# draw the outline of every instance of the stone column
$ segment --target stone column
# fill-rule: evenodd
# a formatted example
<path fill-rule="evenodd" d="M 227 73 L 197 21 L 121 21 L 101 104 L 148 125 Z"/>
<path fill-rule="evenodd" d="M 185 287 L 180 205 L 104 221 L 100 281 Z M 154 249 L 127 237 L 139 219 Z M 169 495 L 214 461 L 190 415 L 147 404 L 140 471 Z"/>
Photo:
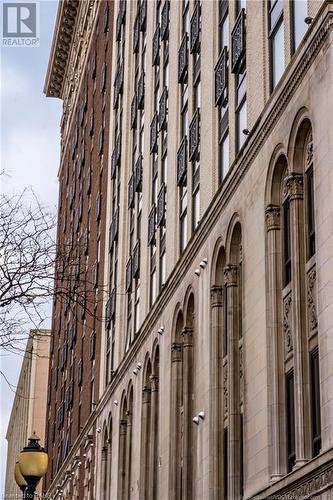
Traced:
<path fill-rule="evenodd" d="M 151 416 L 151 391 L 150 387 L 144 386 L 142 392 L 142 409 L 141 432 L 141 454 L 140 475 L 141 479 L 140 483 L 140 493 L 139 497 L 143 500 L 149 500 L 149 488 L 151 475 L 150 462 L 150 453 L 149 440 L 152 439 L 152 433 L 150 432 Z"/>
<path fill-rule="evenodd" d="M 286 471 L 286 454 L 285 425 L 284 380 L 284 357 L 281 318 L 282 285 L 281 278 L 281 244 L 280 221 L 280 207 L 275 205 L 268 205 L 265 212 L 266 218 L 267 242 L 267 259 L 268 271 L 267 275 L 268 283 L 267 314 L 267 339 L 269 351 L 268 368 L 268 387 L 270 430 L 270 472 L 272 481 L 278 480 Z"/>
<path fill-rule="evenodd" d="M 182 447 L 181 430 L 181 422 L 180 407 L 182 403 L 182 347 L 180 343 L 174 342 L 171 347 L 171 397 L 170 448 L 169 466 L 170 482 L 170 498 L 177 500 L 182 500 L 182 485 L 181 480 L 182 476 L 181 472 L 182 466 L 181 445 Z"/>
<path fill-rule="evenodd" d="M 148 500 L 153 500 L 157 499 L 158 469 L 158 436 L 159 428 L 158 430 L 159 407 L 158 380 L 158 376 L 154 374 L 150 376 L 151 388 L 151 415 L 150 438 L 149 468 L 150 472 L 149 493 Z"/>
<path fill-rule="evenodd" d="M 124 500 L 129 500 L 130 496 L 131 488 L 131 471 L 132 455 L 131 450 L 132 452 L 132 414 L 129 410 L 127 413 L 127 423 L 126 446 L 126 459 L 125 472 L 126 470 L 125 479 L 125 485 L 124 492 L 125 490 Z"/>
<path fill-rule="evenodd" d="M 192 500 L 193 469 L 193 461 L 194 457 L 193 442 L 193 429 L 192 414 L 193 406 L 192 402 L 193 388 L 193 371 L 192 328 L 185 326 L 182 332 L 183 338 L 183 420 L 184 424 L 183 429 L 184 436 L 183 437 L 183 488 L 182 499 L 187 500 Z"/>
<path fill-rule="evenodd" d="M 126 486 L 125 488 L 126 474 L 126 447 L 127 425 L 127 420 L 125 419 L 120 420 L 119 439 L 119 468 L 118 491 L 118 500 L 125 500 L 126 496 L 125 495 Z"/>
<path fill-rule="evenodd" d="M 221 399 L 222 391 L 221 376 L 223 368 L 222 365 L 222 347 L 224 330 L 223 325 L 223 291 L 222 286 L 212 286 L 211 291 L 211 325 L 210 348 L 210 448 L 211 452 L 210 479 L 210 499 L 217 500 L 222 497 L 222 493 L 221 478 L 222 474 L 223 432 L 223 417 Z"/>
<path fill-rule="evenodd" d="M 293 296 L 292 325 L 292 330 L 294 338 L 294 369 L 295 391 L 294 397 L 295 403 L 295 431 L 296 467 L 303 465 L 311 456 L 311 444 L 310 439 L 311 433 L 310 408 L 308 384 L 308 351 L 305 318 L 305 303 L 304 299 L 305 281 L 304 231 L 303 183 L 303 174 L 292 173 L 285 180 L 285 189 L 288 195 L 290 204 L 291 249 L 292 261 L 292 292 Z"/>
<path fill-rule="evenodd" d="M 234 265 L 228 265 L 225 269 L 225 282 L 227 289 L 227 298 L 226 302 L 227 312 L 228 354 L 228 457 L 228 466 L 229 470 L 228 487 L 228 498 L 232 499 L 236 499 L 240 498 L 240 427 L 240 408 L 239 385 L 239 324 L 238 301 L 238 267 Z"/>

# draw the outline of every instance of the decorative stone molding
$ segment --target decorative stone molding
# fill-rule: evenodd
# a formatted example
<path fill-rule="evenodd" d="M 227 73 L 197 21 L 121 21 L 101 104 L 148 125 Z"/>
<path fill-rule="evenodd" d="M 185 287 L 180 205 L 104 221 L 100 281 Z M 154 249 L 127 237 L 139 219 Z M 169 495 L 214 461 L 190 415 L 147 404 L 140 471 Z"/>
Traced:
<path fill-rule="evenodd" d="M 240 397 L 240 401 L 241 403 L 244 402 L 244 366 L 243 353 L 243 349 L 242 345 L 239 349 L 239 369 Z"/>
<path fill-rule="evenodd" d="M 183 347 L 192 347 L 192 343 L 193 329 L 192 327 L 185 326 L 182 331 L 182 335 L 184 340 Z"/>
<path fill-rule="evenodd" d="M 226 419 L 228 418 L 228 367 L 226 363 L 223 368 L 223 418 Z"/>
<path fill-rule="evenodd" d="M 151 392 L 157 392 L 159 387 L 159 380 L 158 376 L 153 374 L 149 377 L 151 385 Z"/>
<path fill-rule="evenodd" d="M 292 300 L 292 296 L 291 292 L 283 299 L 283 327 L 284 331 L 285 349 L 285 356 L 287 357 L 293 350 L 293 338 L 291 324 L 291 314 Z"/>
<path fill-rule="evenodd" d="M 212 308 L 217 307 L 222 307 L 223 303 L 223 290 L 222 286 L 215 285 L 211 287 L 211 306 Z"/>
<path fill-rule="evenodd" d="M 306 167 L 308 167 L 312 164 L 313 160 L 313 141 L 312 130 L 309 134 L 306 147 Z"/>
<path fill-rule="evenodd" d="M 316 296 L 316 292 L 315 288 L 316 284 L 316 269 L 312 268 L 307 275 L 307 301 L 308 311 L 309 329 L 309 333 L 312 334 L 317 328 L 318 323 L 317 319 Z"/>
<path fill-rule="evenodd" d="M 235 265 L 227 265 L 224 271 L 225 283 L 226 287 L 233 287 L 237 286 L 238 282 L 238 267 Z"/>
<path fill-rule="evenodd" d="M 271 204 L 266 207 L 265 213 L 266 223 L 266 227 L 267 231 L 274 230 L 279 230 L 280 228 L 280 207 L 272 204 Z"/>
<path fill-rule="evenodd" d="M 151 399 L 151 388 L 147 386 L 144 386 L 142 392 L 142 404 L 149 403 Z"/>
<path fill-rule="evenodd" d="M 171 362 L 180 362 L 182 358 L 182 347 L 180 343 L 174 342 L 173 342 L 171 346 Z"/>
<path fill-rule="evenodd" d="M 285 180 L 284 191 L 286 196 L 288 196 L 290 200 L 301 199 L 303 199 L 304 185 L 303 178 L 303 174 L 296 173 L 292 173 L 286 177 Z"/>

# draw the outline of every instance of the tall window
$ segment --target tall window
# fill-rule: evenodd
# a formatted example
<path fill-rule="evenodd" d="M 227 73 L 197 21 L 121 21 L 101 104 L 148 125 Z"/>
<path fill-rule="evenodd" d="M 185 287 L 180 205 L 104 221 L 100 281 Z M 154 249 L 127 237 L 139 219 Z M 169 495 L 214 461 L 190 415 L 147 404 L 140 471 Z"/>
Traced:
<path fill-rule="evenodd" d="M 284 29 L 283 6 L 283 0 L 270 0 L 269 7 L 269 37 L 270 43 L 271 65 L 271 88 L 274 89 L 283 74 L 285 65 L 284 52 Z"/>
<path fill-rule="evenodd" d="M 180 107 L 180 127 L 181 133 L 180 140 L 188 138 L 189 125 L 188 110 L 188 95 L 189 91 L 188 84 L 188 38 L 190 26 L 189 5 L 189 0 L 182 0 L 182 36 L 181 45 L 179 51 L 179 66 L 178 70 L 179 74 L 179 82 L 181 86 Z M 187 222 L 188 186 L 188 177 L 186 172 L 185 175 L 185 181 L 181 183 L 179 191 L 179 209 L 180 231 L 180 252 L 183 252 L 187 244 L 187 238 L 188 226 Z M 188 159 L 186 150 L 185 148 L 184 159 L 185 168 L 187 171 L 187 163 Z"/>
<path fill-rule="evenodd" d="M 244 66 L 236 76 L 236 129 L 237 133 L 236 138 L 236 143 L 237 151 L 239 151 L 244 143 L 246 139 L 247 117 L 246 92 L 246 70 Z"/>
<path fill-rule="evenodd" d="M 200 219 L 200 118 L 201 96 L 201 39 L 201 8 L 200 1 L 194 2 L 194 8 L 191 20 L 190 37 L 190 45 L 193 58 L 193 85 L 192 89 L 193 99 L 193 116 L 190 129 L 190 157 L 192 161 L 192 232 L 196 229 Z"/>
<path fill-rule="evenodd" d="M 292 20 L 293 48 L 294 52 L 297 49 L 303 38 L 305 34 L 307 29 L 307 25 L 305 22 L 307 15 L 307 0 L 294 0 L 291 2 L 292 10 Z"/>
<path fill-rule="evenodd" d="M 229 42 L 229 20 L 228 3 L 224 0 L 219 0 L 219 59 L 215 69 L 215 103 L 218 107 L 218 128 L 219 150 L 219 183 L 221 183 L 229 170 L 229 123 L 228 100 L 228 90 L 229 68 L 228 58 Z"/>
<path fill-rule="evenodd" d="M 311 403 L 311 407 L 312 415 L 311 413 L 312 425 L 312 455 L 315 456 L 319 454 L 321 447 L 321 429 L 320 394 L 319 364 L 319 352 L 317 347 L 310 354 L 310 381 Z"/>
<path fill-rule="evenodd" d="M 296 458 L 295 443 L 295 420 L 294 397 L 294 373 L 292 369 L 291 371 L 286 374 L 286 410 L 287 432 L 287 469 L 289 473 L 291 471 L 295 463 Z"/>

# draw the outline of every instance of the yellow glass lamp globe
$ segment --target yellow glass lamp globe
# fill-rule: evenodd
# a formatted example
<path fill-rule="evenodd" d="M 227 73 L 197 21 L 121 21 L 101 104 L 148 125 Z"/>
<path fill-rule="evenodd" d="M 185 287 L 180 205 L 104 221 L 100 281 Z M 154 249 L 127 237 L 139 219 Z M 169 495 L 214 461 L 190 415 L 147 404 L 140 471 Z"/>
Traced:
<path fill-rule="evenodd" d="M 14 474 L 15 480 L 20 489 L 23 491 L 26 489 L 27 485 L 27 483 L 24 477 L 23 477 L 19 467 L 19 463 L 17 459 L 14 469 Z"/>
<path fill-rule="evenodd" d="M 33 482 L 37 484 L 41 477 L 43 477 L 47 470 L 48 464 L 48 456 L 44 449 L 40 447 L 39 443 L 40 439 L 36 434 L 35 431 L 29 439 L 28 445 L 20 452 L 19 457 L 19 468 L 21 473 L 24 478 L 28 483 Z"/>

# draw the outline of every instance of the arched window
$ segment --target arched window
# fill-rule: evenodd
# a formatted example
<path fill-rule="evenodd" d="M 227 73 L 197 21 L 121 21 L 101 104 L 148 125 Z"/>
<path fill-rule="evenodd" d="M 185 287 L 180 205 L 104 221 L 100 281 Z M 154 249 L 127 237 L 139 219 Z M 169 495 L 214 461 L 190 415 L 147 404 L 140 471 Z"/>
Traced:
<path fill-rule="evenodd" d="M 194 298 L 192 292 L 187 297 L 186 306 L 185 321 L 181 311 L 178 312 L 174 332 L 174 341 L 171 347 L 171 427 L 173 434 L 171 440 L 171 448 L 170 453 L 173 458 L 173 462 L 170 468 L 170 478 L 172 498 L 176 500 L 188 499 L 192 498 L 193 476 L 193 464 L 195 453 L 193 438 L 193 425 L 192 421 L 193 415 L 194 395 L 193 341 L 195 325 L 195 319 Z"/>
<path fill-rule="evenodd" d="M 280 156 L 275 164 L 268 192 L 270 204 L 266 207 L 267 237 L 268 296 L 268 337 L 270 357 L 269 364 L 269 376 L 272 384 L 271 399 L 271 424 L 272 432 L 271 475 L 273 480 L 292 470 L 295 464 L 299 466 L 320 452 L 321 441 L 319 365 L 316 294 L 315 217 L 313 151 L 311 126 L 307 118 L 300 125 L 290 141 L 290 167 L 288 168 L 285 156 Z"/>
<path fill-rule="evenodd" d="M 211 481 L 212 500 L 227 498 L 228 491 L 227 487 L 228 477 L 227 429 L 227 390 L 227 341 L 226 318 L 226 287 L 224 281 L 224 272 L 226 261 L 224 248 L 220 246 L 214 263 L 211 291 L 211 341 L 210 384 L 212 391 L 211 425 L 210 429 L 211 437 L 211 446 L 213 458 L 213 463 Z"/>
<path fill-rule="evenodd" d="M 152 438 L 151 427 L 152 422 L 151 419 L 151 377 L 152 371 L 150 359 L 147 358 L 143 380 L 142 397 L 142 409 L 141 416 L 142 414 L 141 423 L 142 427 L 141 436 L 141 479 L 140 498 L 147 500 L 150 500 L 149 492 L 150 494 L 151 471 L 150 466 L 150 439 Z"/>
<path fill-rule="evenodd" d="M 118 480 L 119 500 L 126 500 L 130 497 L 131 485 L 131 468 L 132 446 L 132 422 L 133 400 L 133 389 L 131 386 L 127 396 L 123 396 L 121 408 L 121 415 L 119 437 L 119 476 Z"/>
<path fill-rule="evenodd" d="M 224 427 L 225 454 L 228 458 L 224 466 L 224 498 L 242 498 L 244 487 L 244 449 L 243 445 L 244 437 L 243 427 L 244 401 L 244 381 L 243 348 L 242 315 L 243 317 L 242 296 L 242 240 L 240 223 L 236 222 L 232 228 L 229 246 L 229 262 L 224 271 L 226 290 L 227 321 L 226 325 L 227 345 L 227 363 L 226 376 L 224 382 L 226 389 L 226 397 L 225 406 L 227 410 L 227 423 Z"/>

